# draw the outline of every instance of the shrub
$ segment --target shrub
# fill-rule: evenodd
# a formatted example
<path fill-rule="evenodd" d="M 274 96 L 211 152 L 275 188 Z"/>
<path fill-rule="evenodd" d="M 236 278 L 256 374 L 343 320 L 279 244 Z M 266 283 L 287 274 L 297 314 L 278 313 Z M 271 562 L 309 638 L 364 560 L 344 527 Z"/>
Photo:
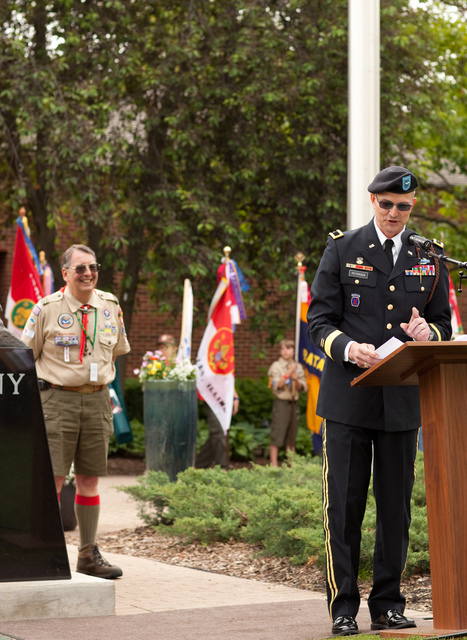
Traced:
<path fill-rule="evenodd" d="M 259 381 L 248 378 L 236 380 L 236 388 L 241 400 L 238 413 L 233 417 L 229 437 L 230 459 L 235 460 L 253 460 L 258 451 L 260 455 L 269 456 L 270 431 L 269 427 L 274 396 L 268 386 L 268 379 L 265 375 Z M 125 381 L 124 401 L 132 428 L 135 441 L 127 445 L 117 445 L 115 438 L 111 438 L 111 446 L 110 455 L 131 453 L 144 455 L 144 416 L 142 383 L 137 379 L 128 377 Z M 306 394 L 300 394 L 299 404 L 300 410 L 300 418 L 297 425 L 296 452 L 301 455 L 312 455 L 313 451 L 311 435 L 306 426 Z M 208 438 L 205 403 L 199 400 L 198 408 L 197 452 Z M 285 460 L 285 448 L 280 453 L 280 459 Z M 136 434 L 132 426 L 136 424 Z"/>
<path fill-rule="evenodd" d="M 181 536 L 184 540 L 210 543 L 216 540 L 243 540 L 261 546 L 263 554 L 289 558 L 292 563 L 303 564 L 311 562 L 324 570 L 325 554 L 321 504 L 321 459 L 291 455 L 287 464 L 277 468 L 255 465 L 250 469 L 223 471 L 218 467 L 206 470 L 189 469 L 179 474 L 177 482 L 170 483 L 167 476 L 160 472 L 148 472 L 136 485 L 122 488 L 139 502 L 142 516 L 147 523 L 159 527 L 160 531 Z M 422 505 L 424 489 L 423 474 L 418 472 L 414 493 L 417 497 L 412 503 L 412 522 L 406 574 L 429 572 L 429 556 L 426 511 L 426 506 Z M 360 577 L 371 576 L 376 524 L 376 512 L 374 498 L 370 487 L 362 529 Z M 417 455 L 417 467 L 423 468 L 423 453 Z"/>
<path fill-rule="evenodd" d="M 109 442 L 109 455 L 131 455 L 141 457 L 145 455 L 144 425 L 136 419 L 132 419 L 130 424 L 133 435 L 133 439 L 131 442 L 123 444 L 118 444 L 115 438 L 114 434 L 112 434 Z"/>

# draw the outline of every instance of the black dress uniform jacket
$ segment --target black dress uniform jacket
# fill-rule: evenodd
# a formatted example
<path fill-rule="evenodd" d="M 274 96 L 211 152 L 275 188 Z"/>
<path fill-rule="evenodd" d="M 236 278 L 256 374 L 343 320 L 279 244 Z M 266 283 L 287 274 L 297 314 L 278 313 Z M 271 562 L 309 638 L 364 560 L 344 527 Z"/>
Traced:
<path fill-rule="evenodd" d="M 404 243 L 397 260 L 392 269 L 382 247 L 373 220 L 367 225 L 344 233 L 339 231 L 330 234 L 311 289 L 312 300 L 308 312 L 308 333 L 313 343 L 327 354 L 321 381 L 316 414 L 324 418 L 349 425 L 388 431 L 404 431 L 418 428 L 421 423 L 418 386 L 351 387 L 351 381 L 363 372 L 357 365 L 343 361 L 345 348 L 349 341 L 372 344 L 377 348 L 393 336 L 404 342 L 410 339 L 400 326 L 401 322 L 409 322 L 412 312 L 412 307 L 416 307 L 433 330 L 433 340 L 449 340 L 451 335 L 448 271 L 444 261 L 429 259 L 424 251 Z M 433 247 L 437 254 L 442 253 L 442 245 Z"/>

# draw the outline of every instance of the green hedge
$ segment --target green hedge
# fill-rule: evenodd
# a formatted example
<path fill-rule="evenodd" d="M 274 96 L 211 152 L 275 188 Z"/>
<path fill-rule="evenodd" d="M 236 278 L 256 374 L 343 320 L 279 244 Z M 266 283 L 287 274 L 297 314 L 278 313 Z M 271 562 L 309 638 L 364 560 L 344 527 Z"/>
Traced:
<path fill-rule="evenodd" d="M 230 459 L 235 460 L 254 460 L 255 456 L 262 456 L 269 457 L 270 423 L 274 396 L 268 386 L 268 380 L 266 376 L 259 380 L 254 380 L 250 378 L 236 380 L 236 388 L 240 398 L 240 405 L 238 413 L 232 418 L 232 424 L 229 433 Z M 109 455 L 123 454 L 131 454 L 144 456 L 144 429 L 143 394 L 141 382 L 134 378 L 130 378 L 125 381 L 124 397 L 127 413 L 130 420 L 134 438 L 133 442 L 123 445 L 118 445 L 114 437 L 111 438 Z M 298 422 L 296 444 L 296 452 L 301 455 L 309 455 L 313 454 L 311 434 L 306 425 L 306 394 L 300 394 L 299 406 L 300 410 L 300 418 Z M 198 451 L 209 435 L 206 424 L 206 406 L 204 402 L 199 401 L 198 408 L 198 424 L 197 447 Z M 280 459 L 285 459 L 285 450 L 280 452 Z"/>
<path fill-rule="evenodd" d="M 122 489 L 139 502 L 143 519 L 148 523 L 171 535 L 178 535 L 188 542 L 197 541 L 208 544 L 214 541 L 241 540 L 261 545 L 264 555 L 287 557 L 295 564 L 313 563 L 323 570 L 325 563 L 325 555 L 321 501 L 321 459 L 292 455 L 287 464 L 277 468 L 256 465 L 251 469 L 242 468 L 225 473 L 218 467 L 207 470 L 189 469 L 179 474 L 177 482 L 170 483 L 166 474 L 159 472 L 149 472 L 139 480 L 138 485 Z M 417 475 L 415 484 L 408 558 L 405 570 L 407 574 L 429 572 L 429 556 L 423 468 L 423 453 L 417 455 Z M 375 537 L 376 511 L 373 494 L 370 489 L 362 531 L 360 574 L 363 578 L 371 575 Z"/>

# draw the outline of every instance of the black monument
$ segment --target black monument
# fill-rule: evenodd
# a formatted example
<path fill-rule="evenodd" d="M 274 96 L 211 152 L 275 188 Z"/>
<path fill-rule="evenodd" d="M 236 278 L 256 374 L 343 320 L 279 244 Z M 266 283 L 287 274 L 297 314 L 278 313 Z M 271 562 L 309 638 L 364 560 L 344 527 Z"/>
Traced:
<path fill-rule="evenodd" d="M 48 446 L 46 431 L 32 350 L 5 329 L 0 319 L 0 549 L 0 582 L 71 579 L 70 570 Z"/>

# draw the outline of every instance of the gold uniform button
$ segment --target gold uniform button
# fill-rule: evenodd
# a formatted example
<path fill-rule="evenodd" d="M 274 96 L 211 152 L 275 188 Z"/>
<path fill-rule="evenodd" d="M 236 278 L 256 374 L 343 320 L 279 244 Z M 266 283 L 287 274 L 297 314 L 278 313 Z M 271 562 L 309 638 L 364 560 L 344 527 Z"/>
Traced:
<path fill-rule="evenodd" d="M 395 291 L 395 287 L 394 285 L 390 285 L 389 289 L 391 292 Z"/>
<path fill-rule="evenodd" d="M 355 284 L 359 284 L 359 280 L 357 278 L 355 281 Z"/>
<path fill-rule="evenodd" d="M 386 327 L 388 330 L 392 329 L 392 324 L 390 323 L 389 322 L 386 326 Z"/>
<path fill-rule="evenodd" d="M 388 304 L 387 307 L 388 310 L 393 310 L 393 306 L 392 304 Z"/>
<path fill-rule="evenodd" d="M 425 287 L 422 286 L 421 289 L 422 292 L 425 291 Z"/>

